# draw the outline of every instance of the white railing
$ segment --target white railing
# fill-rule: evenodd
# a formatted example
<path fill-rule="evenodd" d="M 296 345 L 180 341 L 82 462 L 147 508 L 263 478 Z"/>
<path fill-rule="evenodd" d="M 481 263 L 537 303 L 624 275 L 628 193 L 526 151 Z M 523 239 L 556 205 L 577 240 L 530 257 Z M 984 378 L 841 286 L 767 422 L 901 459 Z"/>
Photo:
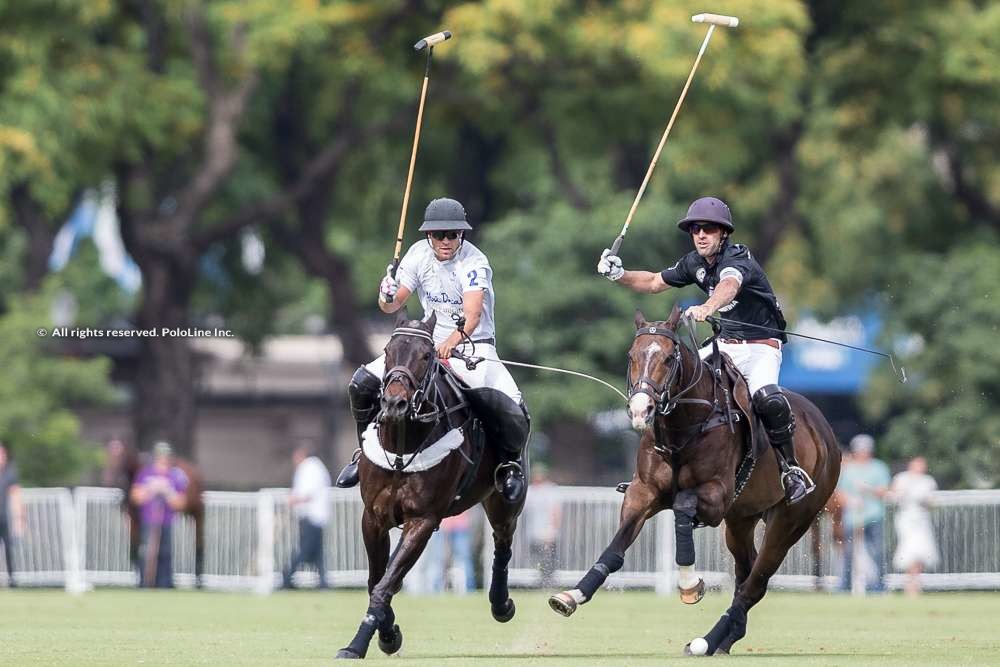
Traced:
<path fill-rule="evenodd" d="M 122 511 L 122 493 L 116 489 L 82 487 L 75 489 L 24 489 L 27 533 L 15 541 L 13 552 L 17 583 L 30 586 L 63 586 L 74 591 L 95 586 L 135 586 L 138 577 L 129 562 L 129 525 Z M 251 493 L 206 492 L 203 586 L 212 589 L 269 592 L 278 586 L 298 541 L 298 525 L 288 504 L 288 489 L 268 489 Z M 1000 490 L 937 492 L 933 497 L 932 517 L 942 559 L 935 571 L 922 575 L 926 589 L 1000 588 Z M 558 586 L 568 586 L 576 582 L 600 555 L 617 530 L 622 496 L 608 488 L 562 487 L 557 490 L 562 515 L 553 581 Z M 358 490 L 331 490 L 332 519 L 324 535 L 325 559 L 329 584 L 340 587 L 365 587 L 367 579 L 367 557 L 361 537 L 362 502 Z M 674 587 L 673 515 L 666 510 L 647 522 L 635 544 L 627 553 L 623 569 L 608 579 L 609 588 L 643 587 L 670 594 Z M 711 586 L 731 587 L 733 566 L 720 529 L 696 529 L 696 566 Z M 812 540 L 808 534 L 795 545 L 772 581 L 774 587 L 811 588 L 817 585 Z M 174 524 L 174 579 L 177 586 L 195 585 L 195 528 L 190 518 L 178 515 Z M 514 542 L 510 573 L 512 586 L 538 587 L 541 574 L 532 556 L 522 520 Z M 835 586 L 839 575 L 839 545 L 833 544 L 830 522 L 823 521 L 818 570 L 823 586 Z M 890 506 L 885 525 L 884 569 L 888 588 L 901 588 L 904 577 L 889 570 L 895 539 Z M 488 586 L 493 548 L 491 530 L 479 511 L 477 520 L 482 527 L 482 571 Z M 314 586 L 319 579 L 314 571 L 303 570 L 292 579 L 297 585 Z M 0 586 L 7 583 L 6 567 L 0 567 Z M 532 511 L 530 492 L 526 513 Z M 758 545 L 763 528 L 758 526 Z"/>

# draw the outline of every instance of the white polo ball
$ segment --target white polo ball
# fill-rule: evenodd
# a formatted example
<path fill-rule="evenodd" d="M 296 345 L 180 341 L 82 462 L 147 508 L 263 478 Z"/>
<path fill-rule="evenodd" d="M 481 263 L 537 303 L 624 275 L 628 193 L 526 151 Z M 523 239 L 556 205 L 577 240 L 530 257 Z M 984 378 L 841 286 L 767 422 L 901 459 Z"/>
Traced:
<path fill-rule="evenodd" d="M 689 649 L 692 655 L 699 656 L 703 656 L 707 653 L 708 649 L 707 641 L 703 638 L 699 637 L 692 640 L 689 645 Z"/>

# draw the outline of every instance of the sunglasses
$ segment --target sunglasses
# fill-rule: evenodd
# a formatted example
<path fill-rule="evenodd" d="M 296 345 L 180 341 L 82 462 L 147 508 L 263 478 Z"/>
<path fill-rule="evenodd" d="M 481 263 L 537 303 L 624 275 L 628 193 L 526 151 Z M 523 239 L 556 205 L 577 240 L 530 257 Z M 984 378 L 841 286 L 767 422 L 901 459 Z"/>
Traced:
<path fill-rule="evenodd" d="M 435 231 L 429 232 L 430 236 L 436 240 L 440 241 L 446 239 L 450 240 L 454 240 L 461 237 L 462 232 L 458 231 L 450 230 L 452 231 Z"/>
<path fill-rule="evenodd" d="M 689 223 L 688 228 L 688 232 L 692 235 L 696 235 L 702 231 L 703 231 L 707 234 L 711 234 L 720 229 L 719 225 L 712 223 L 701 224 L 693 223 Z"/>

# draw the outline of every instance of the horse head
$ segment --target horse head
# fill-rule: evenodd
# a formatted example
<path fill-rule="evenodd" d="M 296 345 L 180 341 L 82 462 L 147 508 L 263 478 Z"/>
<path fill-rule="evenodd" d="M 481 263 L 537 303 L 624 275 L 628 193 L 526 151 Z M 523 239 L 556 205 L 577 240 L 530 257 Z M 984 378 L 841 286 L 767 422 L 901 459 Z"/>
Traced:
<path fill-rule="evenodd" d="M 408 320 L 403 316 L 397 319 L 395 328 L 385 349 L 385 365 L 387 370 L 382 380 L 381 414 L 383 420 L 394 421 L 401 420 L 416 411 L 424 399 L 430 381 L 433 375 L 432 370 L 437 362 L 433 335 L 436 319 L 436 312 L 426 321 Z"/>
<path fill-rule="evenodd" d="M 629 396 L 628 411 L 633 428 L 641 432 L 651 425 L 658 411 L 665 411 L 673 386 L 678 382 L 681 372 L 681 345 L 675 331 L 681 315 L 680 310 L 675 304 L 667 321 L 648 322 L 642 312 L 637 310 L 635 318 L 636 333 L 628 354 L 628 371 L 627 375 Z"/>

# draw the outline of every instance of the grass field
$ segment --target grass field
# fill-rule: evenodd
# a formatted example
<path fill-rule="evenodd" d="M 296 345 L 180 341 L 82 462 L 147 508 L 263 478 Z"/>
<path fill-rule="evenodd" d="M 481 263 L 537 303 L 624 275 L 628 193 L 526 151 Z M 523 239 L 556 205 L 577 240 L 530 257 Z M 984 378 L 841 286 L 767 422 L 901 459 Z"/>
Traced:
<path fill-rule="evenodd" d="M 0 665 L 158 665 L 162 664 L 297 665 L 325 664 L 352 637 L 367 604 L 361 592 L 289 592 L 266 596 L 185 591 L 102 590 L 75 597 L 59 591 L 0 590 Z M 435 665 L 667 665 L 703 659 L 680 657 L 685 642 L 707 631 L 729 604 L 729 596 L 711 595 L 694 607 L 649 593 L 604 592 L 568 620 L 549 611 L 544 593 L 514 591 L 518 615 L 506 626 L 493 622 L 483 593 L 462 597 L 398 597 L 394 605 L 405 643 L 395 663 Z M 1000 665 L 1000 594 L 931 594 L 912 601 L 897 595 L 859 599 L 842 596 L 774 592 L 751 612 L 748 636 L 734 647 L 733 656 L 715 660 L 751 660 L 750 665 L 873 665 Z M 368 660 L 389 661 L 373 643 Z"/>

